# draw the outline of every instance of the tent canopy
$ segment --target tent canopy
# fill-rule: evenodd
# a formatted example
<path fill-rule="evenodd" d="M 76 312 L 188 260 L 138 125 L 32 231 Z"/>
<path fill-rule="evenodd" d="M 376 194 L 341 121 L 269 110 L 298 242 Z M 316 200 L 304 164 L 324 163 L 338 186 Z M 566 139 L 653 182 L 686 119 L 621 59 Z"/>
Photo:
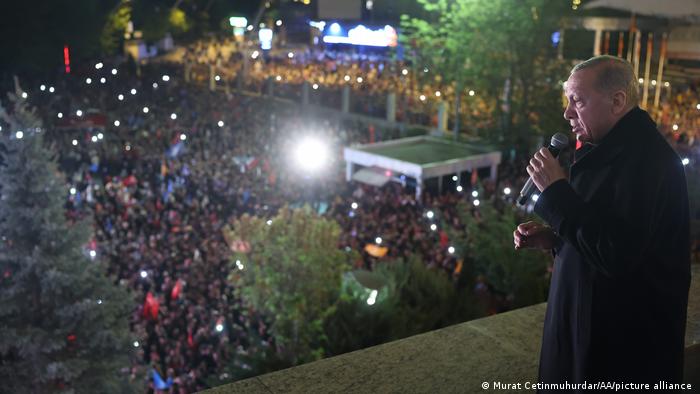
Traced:
<path fill-rule="evenodd" d="M 403 175 L 415 178 L 417 183 L 416 194 L 420 195 L 424 180 L 486 167 L 491 168 L 491 178 L 495 179 L 497 166 L 501 160 L 501 153 L 486 145 L 459 143 L 436 137 L 421 136 L 394 140 L 371 144 L 348 147 L 344 148 L 344 156 L 346 163 L 346 180 L 356 180 L 375 185 L 380 186 L 395 178 L 395 175 Z M 367 167 L 354 173 L 354 165 Z"/>

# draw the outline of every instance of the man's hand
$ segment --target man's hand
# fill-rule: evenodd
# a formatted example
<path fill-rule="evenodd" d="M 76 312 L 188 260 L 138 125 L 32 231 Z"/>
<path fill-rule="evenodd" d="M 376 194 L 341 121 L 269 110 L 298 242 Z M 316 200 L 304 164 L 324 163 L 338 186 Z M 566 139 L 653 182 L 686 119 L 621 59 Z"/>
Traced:
<path fill-rule="evenodd" d="M 558 160 L 554 157 L 552 155 L 547 148 L 542 148 L 533 156 L 526 170 L 541 193 L 551 184 L 561 179 L 566 179 L 566 174 L 563 168 L 559 164 Z"/>
<path fill-rule="evenodd" d="M 532 221 L 530 221 L 519 225 L 513 234 L 515 247 L 516 250 L 525 248 L 544 249 L 546 250 L 553 249 L 556 244 L 556 236 L 551 228 L 542 224 Z"/>

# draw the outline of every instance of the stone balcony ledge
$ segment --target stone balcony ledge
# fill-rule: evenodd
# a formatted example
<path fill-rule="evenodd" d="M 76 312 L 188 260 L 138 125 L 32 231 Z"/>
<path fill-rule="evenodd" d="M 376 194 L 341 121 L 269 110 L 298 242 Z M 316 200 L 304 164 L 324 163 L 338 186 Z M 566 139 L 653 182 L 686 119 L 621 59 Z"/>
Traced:
<path fill-rule="evenodd" d="M 462 393 L 483 392 L 482 383 L 489 383 L 492 392 L 494 382 L 519 383 L 524 388 L 525 382 L 536 382 L 543 323 L 546 304 L 544 303 L 471 321 L 384 344 L 206 390 L 205 394 L 319 393 Z M 700 391 L 700 266 L 694 265 L 691 285 L 686 336 L 686 352 L 685 381 Z M 526 390 L 501 389 L 497 392 L 521 392 Z"/>

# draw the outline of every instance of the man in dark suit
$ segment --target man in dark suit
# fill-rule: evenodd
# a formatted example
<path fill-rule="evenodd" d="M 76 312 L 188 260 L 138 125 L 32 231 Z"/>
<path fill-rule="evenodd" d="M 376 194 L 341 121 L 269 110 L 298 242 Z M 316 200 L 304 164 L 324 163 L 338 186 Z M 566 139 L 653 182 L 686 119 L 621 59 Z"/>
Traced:
<path fill-rule="evenodd" d="M 683 378 L 684 339 L 690 278 L 689 218 L 688 197 L 684 170 L 681 160 L 660 134 L 648 114 L 638 107 L 638 84 L 631 65 L 623 59 L 599 55 L 574 67 L 564 87 L 568 103 L 564 114 L 578 140 L 585 144 L 575 152 L 575 161 L 567 173 L 546 149 L 538 150 L 526 168 L 541 193 L 534 209 L 546 224 L 531 222 L 520 224 L 514 232 L 515 249 L 534 248 L 553 250 L 555 260 L 545 319 L 539 373 L 540 383 L 575 383 L 603 381 L 650 384 L 651 390 L 659 381 L 680 384 Z"/>

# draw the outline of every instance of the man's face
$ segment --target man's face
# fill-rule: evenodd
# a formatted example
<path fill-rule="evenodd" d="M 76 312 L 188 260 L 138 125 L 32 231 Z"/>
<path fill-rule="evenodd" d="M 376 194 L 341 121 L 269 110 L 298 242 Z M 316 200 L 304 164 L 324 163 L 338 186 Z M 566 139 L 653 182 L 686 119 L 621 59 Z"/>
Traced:
<path fill-rule="evenodd" d="M 593 68 L 587 68 L 572 73 L 564 86 L 564 91 L 568 101 L 563 117 L 569 122 L 573 132 L 576 136 L 577 140 L 583 143 L 587 142 L 596 144 L 607 134 L 614 125 L 612 97 L 597 90 L 594 85 L 597 71 Z"/>

